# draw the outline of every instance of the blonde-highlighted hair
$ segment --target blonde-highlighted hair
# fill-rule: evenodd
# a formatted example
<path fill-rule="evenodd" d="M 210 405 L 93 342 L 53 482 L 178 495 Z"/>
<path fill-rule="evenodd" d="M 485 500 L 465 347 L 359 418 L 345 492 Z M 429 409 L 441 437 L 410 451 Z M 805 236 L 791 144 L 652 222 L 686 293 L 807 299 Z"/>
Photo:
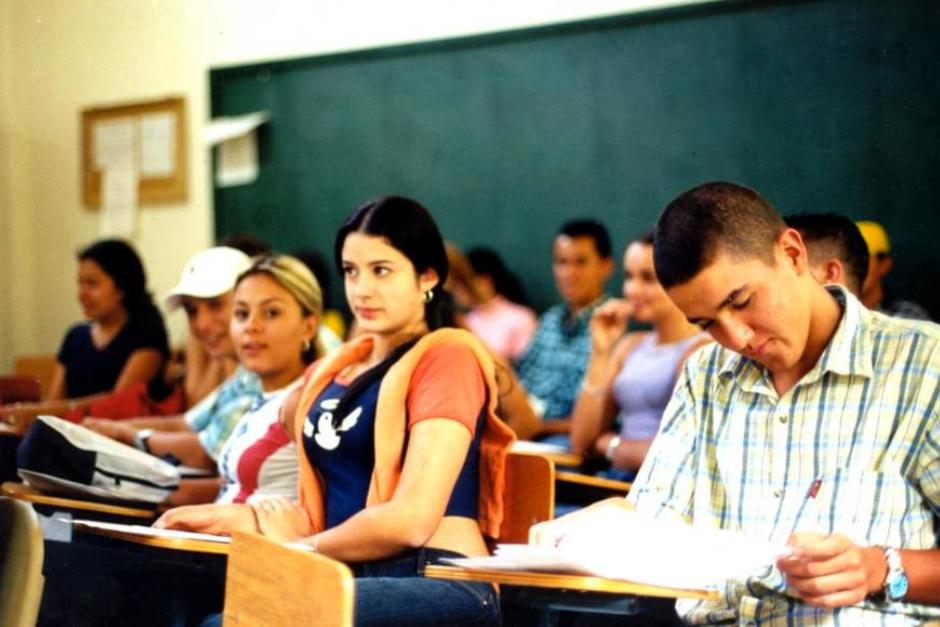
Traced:
<path fill-rule="evenodd" d="M 323 300 L 321 288 L 316 278 L 307 266 L 296 257 L 280 254 L 272 254 L 254 258 L 250 267 L 239 275 L 235 283 L 236 288 L 246 278 L 253 275 L 266 274 L 272 278 L 292 295 L 301 307 L 304 316 L 315 315 L 318 319 L 322 319 Z M 310 349 L 303 352 L 304 360 L 308 363 L 325 354 L 326 350 L 318 334 L 311 343 Z"/>

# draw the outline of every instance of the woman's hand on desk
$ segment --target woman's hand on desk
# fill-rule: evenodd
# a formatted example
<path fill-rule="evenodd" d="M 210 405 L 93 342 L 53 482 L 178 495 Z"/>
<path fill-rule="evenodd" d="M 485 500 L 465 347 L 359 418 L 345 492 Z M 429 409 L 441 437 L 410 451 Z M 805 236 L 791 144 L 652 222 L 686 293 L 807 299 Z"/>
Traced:
<path fill-rule="evenodd" d="M 247 504 L 207 504 L 203 505 L 184 506 L 172 509 L 166 512 L 152 525 L 157 528 L 173 529 L 220 535 L 229 535 L 234 531 L 257 532 L 257 528 L 255 514 Z"/>
<path fill-rule="evenodd" d="M 135 429 L 119 421 L 99 418 L 86 418 L 81 422 L 83 426 L 95 432 L 122 443 L 130 445 L 133 445 L 134 441 Z"/>

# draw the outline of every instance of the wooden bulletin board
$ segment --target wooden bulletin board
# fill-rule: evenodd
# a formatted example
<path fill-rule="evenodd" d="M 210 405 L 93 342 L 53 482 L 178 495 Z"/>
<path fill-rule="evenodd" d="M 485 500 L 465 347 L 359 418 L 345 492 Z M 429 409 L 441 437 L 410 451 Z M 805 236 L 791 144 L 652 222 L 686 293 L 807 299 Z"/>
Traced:
<path fill-rule="evenodd" d="M 130 153 L 121 165 L 133 167 L 138 174 L 138 203 L 151 204 L 185 201 L 187 194 L 187 169 L 185 143 L 186 120 L 184 99 L 180 96 L 163 100 L 114 106 L 89 108 L 82 111 L 82 175 L 84 204 L 90 208 L 100 208 L 102 200 L 103 173 L 109 153 L 112 160 L 119 149 L 103 145 L 108 132 L 119 128 L 124 139 L 130 142 Z"/>

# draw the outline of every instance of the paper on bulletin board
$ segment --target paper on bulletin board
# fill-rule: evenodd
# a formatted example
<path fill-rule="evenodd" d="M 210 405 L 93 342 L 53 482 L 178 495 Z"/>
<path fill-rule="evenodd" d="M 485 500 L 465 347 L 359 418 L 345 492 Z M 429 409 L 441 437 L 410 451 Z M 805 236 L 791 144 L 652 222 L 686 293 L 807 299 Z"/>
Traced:
<path fill-rule="evenodd" d="M 140 121 L 140 176 L 144 178 L 163 178 L 171 176 L 176 172 L 176 139 L 177 133 L 175 116 L 171 113 L 155 113 L 141 116 Z"/>
<path fill-rule="evenodd" d="M 269 119 L 267 112 L 258 112 L 247 115 L 219 118 L 212 121 L 205 131 L 204 136 L 206 142 L 213 146 L 218 146 L 218 155 L 216 177 L 216 186 L 225 187 L 248 184 L 256 180 L 259 172 L 257 132 L 258 127 Z"/>
<path fill-rule="evenodd" d="M 132 237 L 136 226 L 136 213 L 138 202 L 138 193 L 139 175 L 132 163 L 104 169 L 102 173 L 102 201 L 99 216 L 99 231 L 102 236 Z"/>
<path fill-rule="evenodd" d="M 103 171 L 113 167 L 133 167 L 134 159 L 134 147 L 135 123 L 133 119 L 125 118 L 98 122 L 95 126 L 93 135 L 94 141 L 93 152 L 95 169 Z"/>

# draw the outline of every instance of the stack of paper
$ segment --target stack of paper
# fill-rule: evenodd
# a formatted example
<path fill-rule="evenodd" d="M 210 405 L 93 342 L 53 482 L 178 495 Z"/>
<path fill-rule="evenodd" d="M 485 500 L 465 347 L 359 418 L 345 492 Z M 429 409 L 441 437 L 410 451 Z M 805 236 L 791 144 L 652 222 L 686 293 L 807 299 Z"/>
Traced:
<path fill-rule="evenodd" d="M 556 547 L 528 545 L 499 545 L 494 556 L 450 560 L 449 563 L 469 568 L 479 568 L 584 574 L 672 588 L 705 588 L 719 585 L 726 580 L 765 574 L 777 558 L 788 553 L 786 547 L 734 532 L 692 526 L 676 521 L 653 520 L 635 512 L 620 509 L 607 511 L 584 526 L 573 526 Z"/>

